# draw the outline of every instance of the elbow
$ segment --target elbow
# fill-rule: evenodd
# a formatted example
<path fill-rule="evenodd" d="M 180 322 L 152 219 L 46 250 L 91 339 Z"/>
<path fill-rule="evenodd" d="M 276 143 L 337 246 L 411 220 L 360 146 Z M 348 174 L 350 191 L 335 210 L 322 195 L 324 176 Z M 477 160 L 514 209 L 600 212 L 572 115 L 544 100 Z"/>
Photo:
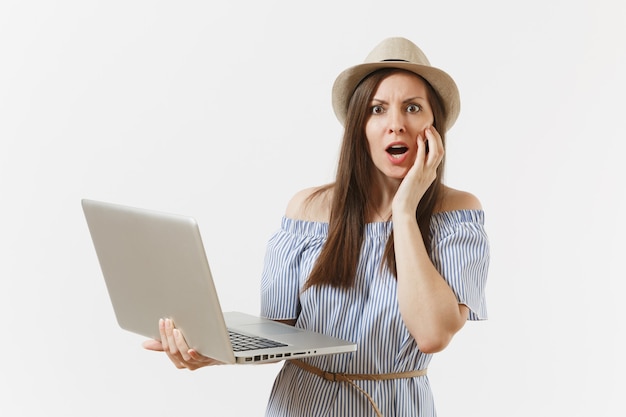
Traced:
<path fill-rule="evenodd" d="M 450 343 L 456 333 L 460 330 L 463 325 L 463 321 L 458 324 L 449 328 L 432 328 L 429 330 L 424 329 L 420 332 L 416 331 L 411 333 L 415 340 L 420 351 L 427 354 L 437 353 L 445 349 Z"/>
<path fill-rule="evenodd" d="M 451 329 L 432 329 L 429 331 L 415 332 L 411 332 L 415 340 L 420 351 L 427 354 L 437 353 L 443 350 L 448 346 L 459 329 L 455 327 Z"/>
<path fill-rule="evenodd" d="M 420 351 L 426 354 L 432 354 L 437 353 L 445 349 L 449 344 L 453 336 L 441 335 L 434 337 L 429 337 L 415 338 L 418 347 Z"/>
<path fill-rule="evenodd" d="M 445 349 L 449 344 L 455 335 L 464 325 L 467 320 L 468 314 L 467 307 L 463 306 L 459 315 L 452 320 L 442 323 L 415 322 L 408 326 L 409 331 L 415 340 L 420 351 L 427 354 L 437 353 Z"/>
<path fill-rule="evenodd" d="M 411 332 L 411 333 L 415 340 L 419 349 L 424 353 L 429 354 L 437 353 L 445 349 L 450 343 L 455 335 L 463 325 L 461 321 L 458 325 L 453 326 L 450 328 L 432 328 L 429 330 L 424 329 L 420 332 Z"/>

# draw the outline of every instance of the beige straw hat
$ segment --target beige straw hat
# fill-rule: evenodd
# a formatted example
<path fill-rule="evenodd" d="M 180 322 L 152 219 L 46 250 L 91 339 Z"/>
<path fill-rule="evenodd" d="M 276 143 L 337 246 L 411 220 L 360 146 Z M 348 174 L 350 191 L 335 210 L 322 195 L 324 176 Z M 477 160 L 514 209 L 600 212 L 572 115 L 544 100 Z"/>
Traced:
<path fill-rule="evenodd" d="M 431 65 L 422 50 L 409 40 L 401 37 L 393 37 L 384 40 L 373 49 L 362 64 L 351 67 L 341 72 L 335 81 L 332 91 L 332 103 L 334 111 L 341 124 L 344 124 L 349 100 L 357 86 L 367 75 L 381 68 L 397 68 L 406 70 L 416 73 L 425 79 L 441 97 L 447 117 L 446 131 L 452 127 L 458 117 L 460 109 L 460 99 L 458 89 L 453 79 L 445 72 Z"/>

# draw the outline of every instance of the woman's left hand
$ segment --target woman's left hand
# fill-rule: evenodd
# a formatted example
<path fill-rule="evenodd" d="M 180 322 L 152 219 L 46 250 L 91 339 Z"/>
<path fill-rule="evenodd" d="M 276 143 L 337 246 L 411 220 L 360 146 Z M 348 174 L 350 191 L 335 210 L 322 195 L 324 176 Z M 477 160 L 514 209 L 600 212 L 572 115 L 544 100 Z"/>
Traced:
<path fill-rule="evenodd" d="M 404 212 L 414 214 L 421 199 L 437 176 L 437 169 L 444 156 L 444 149 L 441 137 L 434 127 L 431 126 L 426 128 L 422 134 L 418 134 L 416 139 L 417 147 L 417 155 L 414 163 L 402 181 L 394 197 L 392 204 L 392 209 L 394 214 L 398 214 Z"/>
<path fill-rule="evenodd" d="M 165 352 L 174 365 L 179 369 L 184 369 L 195 370 L 202 367 L 223 364 L 219 361 L 202 355 L 195 350 L 190 348 L 179 329 L 175 328 L 174 324 L 171 319 L 161 319 L 159 322 L 160 341 L 154 340 L 148 340 L 143 343 L 143 347 L 148 350 L 159 351 Z"/>

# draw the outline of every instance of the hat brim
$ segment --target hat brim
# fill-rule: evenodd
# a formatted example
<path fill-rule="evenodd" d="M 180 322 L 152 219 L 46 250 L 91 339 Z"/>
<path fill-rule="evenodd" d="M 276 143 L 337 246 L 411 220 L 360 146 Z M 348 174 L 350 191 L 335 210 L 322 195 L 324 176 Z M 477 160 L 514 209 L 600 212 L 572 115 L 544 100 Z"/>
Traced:
<path fill-rule="evenodd" d="M 392 62 L 384 62 L 366 63 L 354 66 L 347 69 L 340 73 L 335 82 L 332 89 L 332 104 L 336 116 L 342 125 L 345 123 L 346 114 L 349 100 L 357 86 L 367 75 L 379 69 L 388 68 L 396 68 L 406 70 L 414 73 L 425 79 L 439 95 L 443 102 L 444 110 L 447 116 L 447 120 L 445 128 L 446 131 L 451 128 L 457 119 L 460 111 L 460 98 L 457 86 L 453 79 L 445 72 L 435 67 L 405 62 L 394 61 Z"/>

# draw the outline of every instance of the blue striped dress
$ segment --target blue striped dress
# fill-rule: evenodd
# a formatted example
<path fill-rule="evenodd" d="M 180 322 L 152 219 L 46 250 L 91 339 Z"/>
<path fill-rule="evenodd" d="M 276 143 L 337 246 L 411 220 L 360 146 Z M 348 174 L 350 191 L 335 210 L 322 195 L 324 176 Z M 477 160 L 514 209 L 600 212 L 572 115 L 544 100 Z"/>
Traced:
<path fill-rule="evenodd" d="M 325 371 L 356 374 L 369 373 L 393 373 L 427 368 L 432 356 L 421 352 L 406 328 L 400 315 L 396 292 L 396 281 L 386 268 L 380 268 L 385 246 L 392 228 L 392 222 L 367 223 L 355 284 L 350 290 L 339 290 L 328 286 L 311 288 L 300 295 L 300 290 L 307 278 L 327 236 L 328 224 L 283 217 L 280 229 L 273 235 L 268 244 L 261 285 L 261 315 L 276 320 L 297 319 L 297 326 L 353 341 L 359 345 L 354 353 L 322 356 L 303 360 Z M 485 289 L 489 260 L 489 243 L 484 227 L 484 212 L 480 210 L 460 210 L 434 214 L 431 223 L 432 249 L 431 260 L 457 296 L 459 302 L 470 307 L 470 320 L 486 320 Z M 365 396 L 350 384 L 326 381 L 286 361 L 276 378 L 267 406 L 266 417 L 318 417 L 375 416 L 375 412 Z M 430 384 L 427 376 L 383 381 L 354 381 L 371 396 L 385 417 L 402 416 L 432 417 L 436 415 Z"/>

